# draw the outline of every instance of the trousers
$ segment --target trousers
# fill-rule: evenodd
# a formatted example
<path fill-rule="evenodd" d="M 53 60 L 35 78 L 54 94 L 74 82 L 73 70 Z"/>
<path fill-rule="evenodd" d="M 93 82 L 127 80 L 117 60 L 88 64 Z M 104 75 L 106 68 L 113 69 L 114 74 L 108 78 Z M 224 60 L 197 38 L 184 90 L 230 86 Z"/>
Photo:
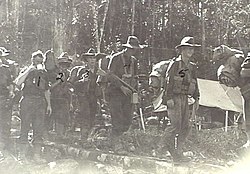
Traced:
<path fill-rule="evenodd" d="M 132 107 L 131 100 L 130 96 L 126 96 L 123 94 L 116 94 L 118 95 L 113 95 L 109 97 L 110 108 L 111 114 L 111 120 L 113 128 L 112 129 L 112 133 L 114 134 L 121 135 L 122 133 L 127 131 L 132 122 Z"/>
<path fill-rule="evenodd" d="M 44 98 L 43 97 L 33 96 L 25 96 L 21 102 L 20 105 L 21 126 L 20 143 L 28 143 L 28 133 L 31 128 L 30 125 L 32 125 L 33 133 L 33 143 L 38 143 L 38 144 L 43 142 L 43 137 L 46 129 L 45 128 L 44 122 L 46 114 L 46 102 Z"/>
<path fill-rule="evenodd" d="M 190 115 L 188 101 L 188 96 L 186 95 L 179 94 L 173 96 L 174 106 L 172 107 L 168 107 L 168 114 L 171 124 L 171 125 L 166 128 L 164 132 L 163 137 L 161 141 L 161 145 L 167 145 L 171 154 L 178 153 L 182 150 L 183 145 L 191 129 L 190 119 Z"/>

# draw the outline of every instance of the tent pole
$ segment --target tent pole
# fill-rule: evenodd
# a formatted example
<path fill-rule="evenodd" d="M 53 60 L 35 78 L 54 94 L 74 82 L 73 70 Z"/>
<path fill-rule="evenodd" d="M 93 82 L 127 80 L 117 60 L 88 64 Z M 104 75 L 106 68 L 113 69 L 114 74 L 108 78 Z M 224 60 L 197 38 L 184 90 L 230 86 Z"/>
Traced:
<path fill-rule="evenodd" d="M 227 109 L 225 117 L 225 132 L 229 131 L 228 130 L 228 121 L 229 111 Z"/>

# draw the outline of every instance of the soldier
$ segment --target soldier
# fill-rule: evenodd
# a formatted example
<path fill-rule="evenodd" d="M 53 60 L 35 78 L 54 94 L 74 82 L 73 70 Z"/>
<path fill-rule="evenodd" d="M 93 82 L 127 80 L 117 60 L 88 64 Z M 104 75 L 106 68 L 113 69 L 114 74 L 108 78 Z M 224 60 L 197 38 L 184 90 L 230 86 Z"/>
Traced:
<path fill-rule="evenodd" d="M 17 63 L 14 61 L 8 58 L 10 54 L 10 51 L 8 50 L 4 47 L 0 47 L 0 58 L 5 65 L 9 66 L 9 70 L 10 68 L 12 78 L 15 79 L 17 76 L 19 71 L 19 67 L 18 63 Z"/>
<path fill-rule="evenodd" d="M 57 59 L 54 54 L 54 51 L 52 50 L 47 50 L 45 53 L 45 59 L 44 63 L 46 71 L 47 71 L 48 77 L 48 78 L 50 85 L 53 84 L 58 81 L 57 78 L 58 72 L 59 74 L 59 69 L 57 65 L 56 59 Z M 53 122 L 50 115 L 50 117 L 46 117 L 45 123 L 47 132 L 47 136 L 49 132 L 49 131 L 53 130 Z"/>
<path fill-rule="evenodd" d="M 97 64 L 99 59 L 106 56 L 106 54 L 100 53 L 96 53 L 94 49 L 90 48 L 87 53 L 82 53 L 81 58 L 85 61 L 86 65 L 78 66 L 74 67 L 71 71 L 70 75 L 69 80 L 72 84 L 74 86 L 74 90 L 78 100 L 80 112 L 81 120 L 81 139 L 87 139 L 90 132 L 89 132 L 94 125 L 95 118 L 97 111 L 98 108 L 97 103 L 98 87 L 96 81 L 97 83 Z"/>
<path fill-rule="evenodd" d="M 51 90 L 51 99 L 52 111 L 51 118 L 55 123 L 55 130 L 58 136 L 58 138 L 63 138 L 65 135 L 67 128 L 68 130 L 69 118 L 69 113 L 71 105 L 71 96 L 72 91 L 70 91 L 71 86 L 70 85 L 67 80 L 69 76 L 70 72 L 69 68 L 71 67 L 72 61 L 67 52 L 63 52 L 58 58 L 58 68 L 54 70 L 52 74 L 50 74 Z"/>
<path fill-rule="evenodd" d="M 121 45 L 125 48 L 121 51 L 112 55 L 108 66 L 108 70 L 111 71 L 107 77 L 109 85 L 107 89 L 107 95 L 109 99 L 110 108 L 111 112 L 112 124 L 113 128 L 112 129 L 112 136 L 116 137 L 122 134 L 128 130 L 131 124 L 132 120 L 132 103 L 131 101 L 133 89 L 129 88 L 131 87 L 136 89 L 137 85 L 137 82 L 135 78 L 137 73 L 137 59 L 134 57 L 136 54 L 143 46 L 139 44 L 139 39 L 135 36 L 129 36 L 126 44 Z"/>
<path fill-rule="evenodd" d="M 11 107 L 10 99 L 14 97 L 13 88 L 13 83 L 9 65 L 7 65 L 3 64 L 2 60 L 0 58 L 0 75 L 1 73 L 0 80 L 0 161 L 5 158 L 2 152 L 2 151 L 10 145 L 10 132 L 11 112 L 12 110 Z"/>
<path fill-rule="evenodd" d="M 19 71 L 19 67 L 18 63 L 10 59 L 9 58 L 11 52 L 4 47 L 0 47 L 0 58 L 3 64 L 8 66 L 10 68 L 8 68 L 10 72 L 11 78 L 12 79 L 14 80 L 17 76 Z M 20 97 L 20 96 L 19 92 L 14 89 L 15 96 L 12 100 L 12 106 L 13 110 L 18 110 L 18 105 Z"/>
<path fill-rule="evenodd" d="M 44 68 L 44 54 L 39 50 L 33 53 L 32 52 L 31 64 L 26 70 L 19 74 L 15 82 L 17 86 L 22 88 L 22 94 L 23 98 L 20 103 L 21 128 L 21 133 L 20 138 L 18 142 L 19 152 L 19 159 L 22 164 L 27 162 L 26 154 L 29 147 L 28 138 L 28 133 L 30 130 L 30 124 L 32 124 L 33 134 L 34 156 L 34 160 L 39 163 L 46 162 L 45 160 L 41 158 L 40 154 L 43 141 L 43 137 L 45 129 L 44 121 L 47 113 L 48 115 L 51 113 L 50 94 L 49 87 L 49 83 L 46 72 Z"/>
<path fill-rule="evenodd" d="M 190 159 L 184 156 L 182 152 L 182 147 L 187 137 L 190 130 L 190 125 L 189 121 L 190 117 L 188 102 L 188 97 L 192 97 L 196 100 L 195 105 L 198 106 L 199 102 L 199 90 L 198 88 L 196 70 L 197 68 L 195 64 L 191 62 L 191 58 L 194 52 L 194 48 L 201 46 L 194 43 L 193 37 L 186 36 L 182 39 L 181 44 L 177 45 L 176 48 L 180 53 L 178 57 L 173 59 L 174 62 L 170 63 L 170 67 L 167 73 L 167 83 L 166 92 L 164 98 L 167 104 L 168 110 L 168 114 L 171 124 L 170 126 L 166 128 L 161 143 L 161 145 L 168 147 L 169 152 L 170 152 L 174 162 L 186 162 L 190 160 Z"/>

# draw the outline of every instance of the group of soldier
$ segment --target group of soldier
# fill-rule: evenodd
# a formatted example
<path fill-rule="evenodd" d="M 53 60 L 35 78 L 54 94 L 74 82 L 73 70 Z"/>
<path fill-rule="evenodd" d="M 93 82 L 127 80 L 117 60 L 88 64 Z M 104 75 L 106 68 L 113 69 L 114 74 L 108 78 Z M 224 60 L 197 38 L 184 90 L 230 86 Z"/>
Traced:
<path fill-rule="evenodd" d="M 21 122 L 21 131 L 18 143 L 19 158 L 22 163 L 27 162 L 26 154 L 30 144 L 28 140 L 28 134 L 31 128 L 33 131 L 33 159 L 38 162 L 43 162 L 44 160 L 41 156 L 41 150 L 44 140 L 50 130 L 54 130 L 59 138 L 63 138 L 69 128 L 69 124 L 73 125 L 70 120 L 69 113 L 77 106 L 81 118 L 79 122 L 81 133 L 81 140 L 86 142 L 91 129 L 94 125 L 96 116 L 101 100 L 107 100 L 109 104 L 112 127 L 111 137 L 118 137 L 128 130 L 132 122 L 135 103 L 138 103 L 138 95 L 136 95 L 139 62 L 136 56 L 143 47 L 136 36 L 129 36 L 126 43 L 122 45 L 121 51 L 108 55 L 104 53 L 98 53 L 92 48 L 74 60 L 69 56 L 67 52 L 63 52 L 59 57 L 55 57 L 53 50 L 49 50 L 44 53 L 39 50 L 32 53 L 30 65 L 20 71 L 18 75 L 11 73 L 10 63 L 4 61 L 9 54 L 9 51 L 5 49 L 0 49 L 1 53 L 0 71 L 2 72 L 0 81 L 1 85 L 0 106 L 0 141 L 2 150 L 10 145 L 10 129 L 11 109 L 6 103 L 14 98 L 19 107 Z M 167 146 L 174 160 L 178 161 L 187 160 L 182 154 L 181 148 L 188 134 L 190 127 L 189 122 L 188 99 L 191 96 L 198 104 L 199 96 L 199 92 L 197 83 L 195 65 L 189 61 L 194 52 L 194 48 L 200 45 L 194 44 L 193 37 L 183 37 L 181 44 L 176 47 L 179 51 L 179 56 L 170 61 L 168 68 L 158 73 L 151 73 L 151 79 L 158 79 L 163 76 L 168 85 L 164 85 L 165 94 L 163 98 L 168 108 L 168 115 L 171 121 L 171 126 L 167 127 L 161 145 Z M 1 154 L 2 159 L 5 156 Z M 18 91 L 19 95 L 14 91 Z"/>

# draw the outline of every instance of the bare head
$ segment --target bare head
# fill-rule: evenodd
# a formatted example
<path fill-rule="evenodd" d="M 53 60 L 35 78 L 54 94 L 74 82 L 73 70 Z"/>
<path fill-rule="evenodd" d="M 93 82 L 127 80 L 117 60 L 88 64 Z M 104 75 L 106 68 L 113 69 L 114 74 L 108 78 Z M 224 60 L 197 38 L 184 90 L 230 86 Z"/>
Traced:
<path fill-rule="evenodd" d="M 43 55 L 42 51 L 39 50 L 32 53 L 32 55 L 31 60 L 33 65 L 35 65 L 35 66 L 39 64 L 43 64 L 44 62 L 44 53 Z"/>

